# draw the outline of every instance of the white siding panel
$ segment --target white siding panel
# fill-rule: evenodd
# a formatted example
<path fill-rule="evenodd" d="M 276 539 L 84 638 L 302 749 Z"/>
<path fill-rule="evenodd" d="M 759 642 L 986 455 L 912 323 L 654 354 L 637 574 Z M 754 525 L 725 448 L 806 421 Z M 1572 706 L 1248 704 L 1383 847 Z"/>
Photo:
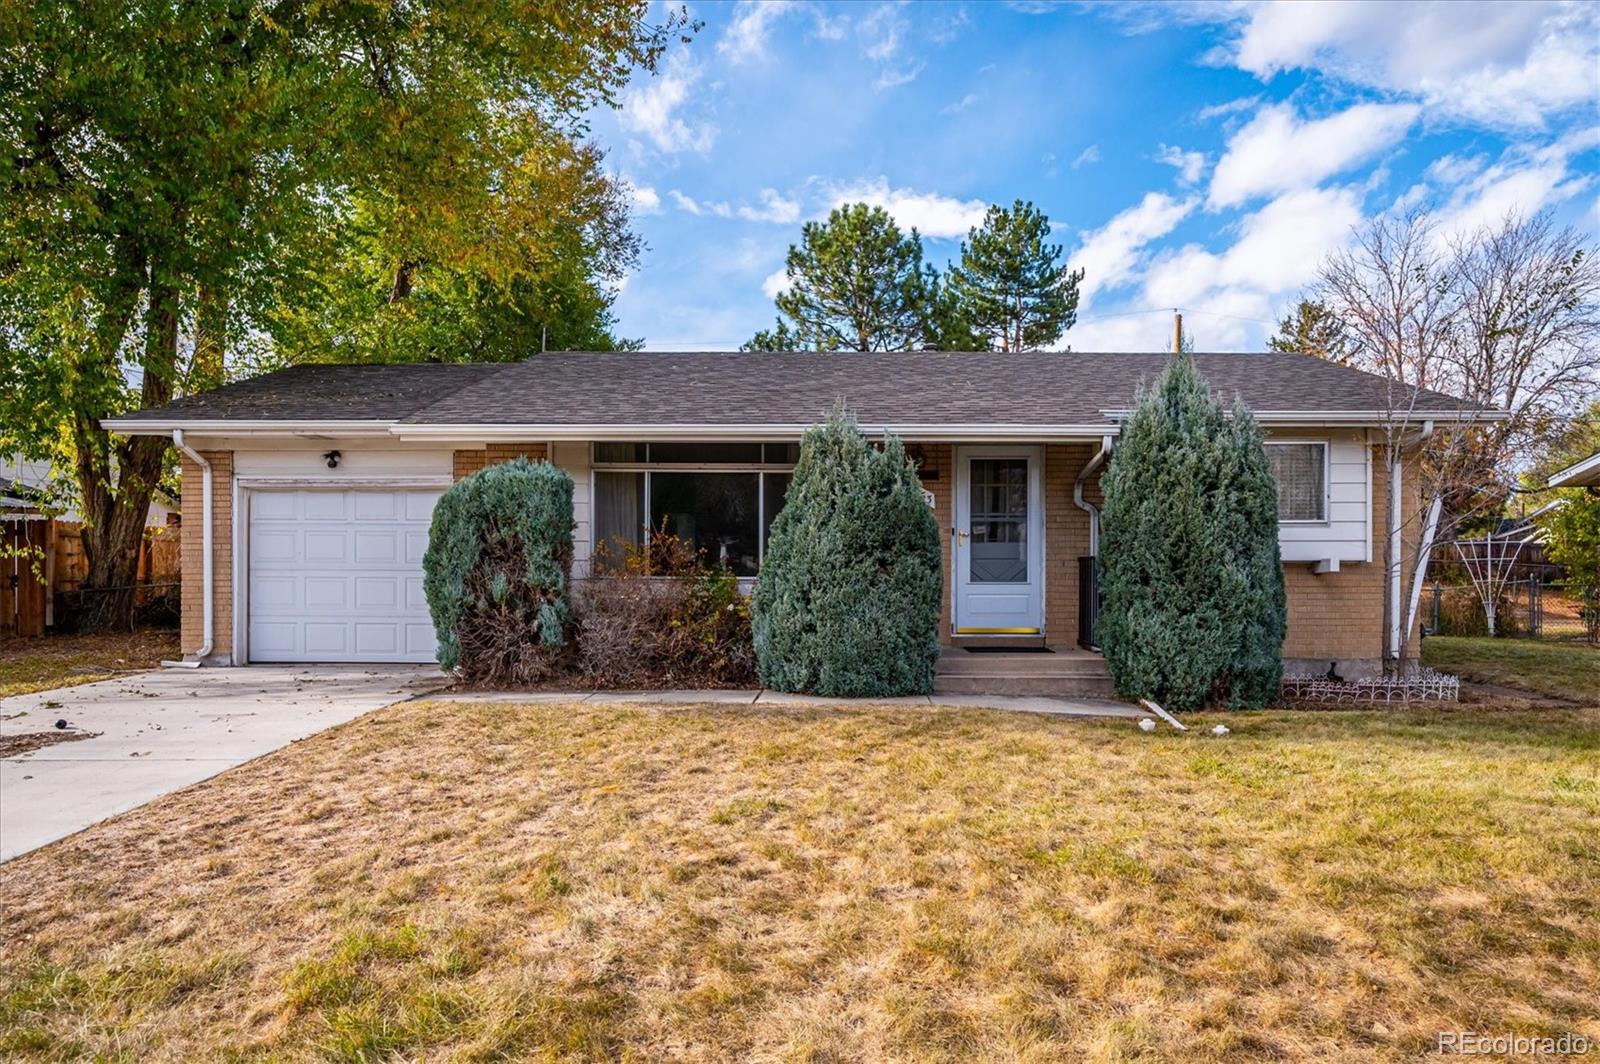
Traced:
<path fill-rule="evenodd" d="M 1371 513 L 1369 462 L 1370 452 L 1362 433 L 1352 431 L 1321 436 L 1281 433 L 1268 438 L 1282 441 L 1326 439 L 1329 445 L 1327 521 L 1284 523 L 1279 526 L 1280 551 L 1284 562 L 1312 563 L 1327 560 L 1351 563 L 1368 560 Z"/>
<path fill-rule="evenodd" d="M 591 506 L 590 444 L 586 442 L 554 442 L 551 449 L 551 463 L 568 472 L 574 483 L 574 576 L 587 576 L 592 553 Z"/>

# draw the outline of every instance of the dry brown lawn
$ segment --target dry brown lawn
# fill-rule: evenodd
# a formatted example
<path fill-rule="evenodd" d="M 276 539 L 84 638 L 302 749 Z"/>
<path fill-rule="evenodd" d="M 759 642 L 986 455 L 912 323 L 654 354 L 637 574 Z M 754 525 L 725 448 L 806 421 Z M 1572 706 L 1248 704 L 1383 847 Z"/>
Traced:
<path fill-rule="evenodd" d="M 162 660 L 180 657 L 178 631 L 163 629 L 142 629 L 137 631 L 78 635 L 54 635 L 24 639 L 0 639 L 0 697 L 103 680 L 122 672 L 155 668 Z"/>
<path fill-rule="evenodd" d="M 988 712 L 410 704 L 373 713 L 0 868 L 0 1057 L 128 1059 L 681 1060 L 1404 1060 L 1427 1056 L 1441 1030 L 1600 1037 L 1600 709 L 1230 714 L 1228 738 Z"/>

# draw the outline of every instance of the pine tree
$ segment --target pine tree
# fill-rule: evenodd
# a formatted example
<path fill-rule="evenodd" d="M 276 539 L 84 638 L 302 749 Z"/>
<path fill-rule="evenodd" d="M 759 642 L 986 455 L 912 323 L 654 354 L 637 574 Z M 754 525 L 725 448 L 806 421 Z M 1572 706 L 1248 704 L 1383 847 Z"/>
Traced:
<path fill-rule="evenodd" d="M 925 502 L 915 468 L 897 437 L 887 436 L 880 451 L 869 443 L 842 409 L 806 433 L 783 509 L 774 522 L 752 602 L 754 638 L 761 682 L 769 688 L 838 697 L 889 696 L 929 693 L 939 652 L 938 621 L 943 588 L 938 527 Z"/>
<path fill-rule="evenodd" d="M 924 266 L 921 238 L 915 230 L 905 235 L 884 209 L 856 202 L 833 210 L 825 222 L 809 222 L 803 227 L 801 245 L 790 247 L 787 258 L 789 290 L 776 297 L 777 309 L 795 323 L 792 332 L 820 350 L 916 350 L 923 346 L 928 315 L 928 291 L 931 269 Z"/>
<path fill-rule="evenodd" d="M 1352 346 L 1342 322 L 1323 302 L 1301 299 L 1293 312 L 1284 316 L 1280 323 L 1278 333 L 1267 341 L 1271 351 L 1308 354 L 1343 365 L 1350 364 Z"/>
<path fill-rule="evenodd" d="M 1047 215 L 1019 198 L 1010 209 L 991 205 L 981 226 L 970 231 L 968 240 L 963 243 L 959 264 L 951 271 L 950 284 L 972 328 L 1001 351 L 1034 349 L 1054 343 L 1074 324 L 1083 270 L 1074 271 L 1061 261 L 1062 246 L 1046 242 L 1051 230 Z"/>
<path fill-rule="evenodd" d="M 1284 587 L 1277 540 L 1276 489 L 1257 425 L 1247 409 L 1236 403 L 1231 415 L 1212 398 L 1191 357 L 1179 354 L 1150 389 L 1142 389 L 1102 482 L 1104 497 L 1099 556 L 1102 603 L 1097 633 L 1118 691 L 1127 698 L 1148 697 L 1171 709 L 1192 709 L 1210 705 L 1259 706 L 1276 696 L 1281 673 L 1281 649 L 1286 623 Z"/>

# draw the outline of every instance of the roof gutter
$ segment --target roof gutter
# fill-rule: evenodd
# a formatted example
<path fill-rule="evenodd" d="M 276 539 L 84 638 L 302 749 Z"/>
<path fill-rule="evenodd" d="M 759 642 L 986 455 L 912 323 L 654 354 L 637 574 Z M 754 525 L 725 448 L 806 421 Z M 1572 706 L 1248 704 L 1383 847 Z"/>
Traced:
<path fill-rule="evenodd" d="M 1458 423 L 1500 422 L 1511 418 L 1510 412 L 1502 410 L 1415 410 L 1407 412 L 1380 411 L 1253 410 L 1256 422 L 1266 425 L 1349 426 L 1420 425 L 1438 422 Z M 1123 422 L 1133 415 L 1132 409 L 1105 409 L 1100 412 L 1114 421 Z"/>
<path fill-rule="evenodd" d="M 202 473 L 202 553 L 203 643 L 196 652 L 194 660 L 166 661 L 162 663 L 168 666 L 196 668 L 201 666 L 205 658 L 212 653 L 214 641 L 214 589 L 213 468 L 209 461 L 185 442 L 183 429 L 174 428 L 171 435 L 174 446 L 198 465 Z"/>
<path fill-rule="evenodd" d="M 812 421 L 787 423 L 707 424 L 703 423 L 477 424 L 431 424 L 403 423 L 395 425 L 390 434 L 401 440 L 482 441 L 535 439 L 561 441 L 622 440 L 772 441 L 797 439 L 816 424 Z M 952 423 L 862 423 L 857 427 L 869 437 L 892 433 L 905 439 L 929 442 L 1020 441 L 1078 441 L 1098 438 L 1117 429 L 1106 424 Z"/>

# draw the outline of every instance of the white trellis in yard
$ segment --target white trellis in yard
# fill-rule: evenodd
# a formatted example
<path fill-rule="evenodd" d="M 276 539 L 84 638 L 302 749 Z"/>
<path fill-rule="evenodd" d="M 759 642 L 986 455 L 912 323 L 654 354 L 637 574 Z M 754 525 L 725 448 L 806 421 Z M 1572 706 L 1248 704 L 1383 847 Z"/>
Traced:
<path fill-rule="evenodd" d="M 1454 540 L 1453 546 L 1484 606 L 1488 636 L 1496 635 L 1497 605 L 1524 547 L 1533 540 L 1533 534 L 1524 527 L 1500 534 L 1491 532 L 1478 539 Z"/>

